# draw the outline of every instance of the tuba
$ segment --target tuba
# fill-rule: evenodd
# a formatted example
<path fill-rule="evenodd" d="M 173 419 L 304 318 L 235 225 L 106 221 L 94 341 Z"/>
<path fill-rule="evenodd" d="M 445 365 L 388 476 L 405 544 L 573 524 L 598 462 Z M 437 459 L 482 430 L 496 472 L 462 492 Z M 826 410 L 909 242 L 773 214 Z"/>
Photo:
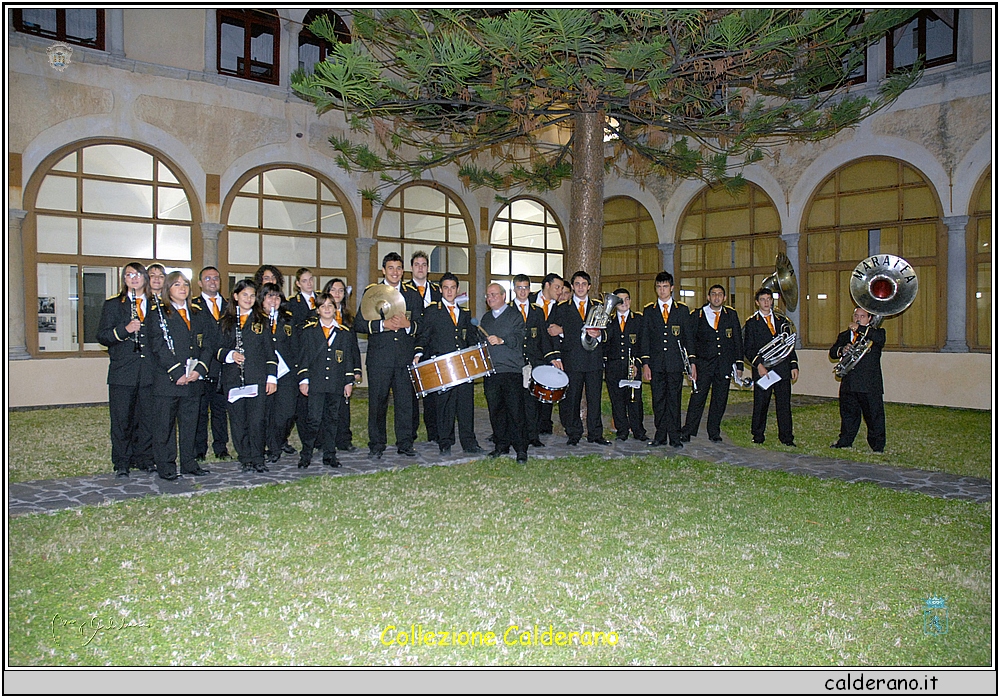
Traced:
<path fill-rule="evenodd" d="M 795 273 L 789 258 L 783 253 L 778 253 L 775 262 L 776 271 L 762 282 L 761 287 L 770 291 L 782 301 L 787 311 L 794 311 L 797 306 L 798 294 Z M 788 329 L 779 333 L 766 345 L 760 351 L 761 362 L 769 369 L 781 362 L 791 353 L 795 346 L 797 335 L 794 324 L 788 318 Z"/>
<path fill-rule="evenodd" d="M 611 318 L 614 310 L 622 301 L 620 297 L 611 293 L 606 293 L 602 305 L 594 305 L 588 313 L 581 331 L 581 344 L 586 351 L 594 351 L 599 343 L 597 339 L 590 337 L 587 333 L 587 329 L 605 329 Z"/>
<path fill-rule="evenodd" d="M 894 255 L 872 255 L 861 261 L 852 272 L 850 287 L 851 296 L 858 306 L 872 316 L 867 329 L 877 329 L 885 317 L 901 313 L 912 304 L 918 291 L 918 283 L 916 273 L 906 260 Z M 833 370 L 836 377 L 842 378 L 850 372 L 872 347 L 873 341 L 866 338 L 867 330 L 861 340 L 849 345 Z"/>

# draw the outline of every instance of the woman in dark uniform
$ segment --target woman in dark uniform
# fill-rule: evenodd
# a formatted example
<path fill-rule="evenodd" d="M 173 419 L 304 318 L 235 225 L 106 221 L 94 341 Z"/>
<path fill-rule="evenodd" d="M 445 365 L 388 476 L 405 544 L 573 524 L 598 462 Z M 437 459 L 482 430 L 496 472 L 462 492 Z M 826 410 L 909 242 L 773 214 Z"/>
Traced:
<path fill-rule="evenodd" d="M 356 368 L 354 374 L 354 381 L 356 386 L 362 382 L 361 357 L 357 334 L 353 331 L 354 315 L 351 311 L 348 302 L 348 290 L 344 281 L 335 277 L 324 286 L 324 292 L 330 295 L 334 301 L 335 313 L 335 319 L 343 331 L 349 332 L 350 336 L 349 342 L 352 348 Z M 351 418 L 349 402 L 345 408 L 339 411 L 339 423 L 337 433 L 337 449 L 346 452 L 353 452 L 358 449 L 352 443 L 353 436 L 350 426 Z"/>
<path fill-rule="evenodd" d="M 278 284 L 264 283 L 260 290 L 263 311 L 267 319 L 267 328 L 278 362 L 277 391 L 266 396 L 265 410 L 267 418 L 265 453 L 265 463 L 276 463 L 282 452 L 288 452 L 285 448 L 295 417 L 296 401 L 299 394 L 297 379 L 298 331 L 294 326 L 292 312 L 287 309 L 285 298 Z M 288 371 L 281 375 L 282 362 Z M 295 449 L 291 447 L 291 454 L 296 453 Z"/>

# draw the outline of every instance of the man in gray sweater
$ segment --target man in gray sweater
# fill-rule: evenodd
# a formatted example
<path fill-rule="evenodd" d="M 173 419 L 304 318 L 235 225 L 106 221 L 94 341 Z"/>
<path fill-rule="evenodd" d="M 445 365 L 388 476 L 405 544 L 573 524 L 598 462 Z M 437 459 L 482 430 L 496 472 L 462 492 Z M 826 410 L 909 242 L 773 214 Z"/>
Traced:
<path fill-rule="evenodd" d="M 506 304 L 506 290 L 494 282 L 487 287 L 486 299 L 489 310 L 479 323 L 487 338 L 491 361 L 496 374 L 484 378 L 484 389 L 495 439 L 495 449 L 488 455 L 494 458 L 508 453 L 511 446 L 515 448 L 517 462 L 526 462 L 528 442 L 525 422 L 523 378 L 522 370 L 524 363 L 522 347 L 525 327 L 523 318 L 517 310 Z"/>

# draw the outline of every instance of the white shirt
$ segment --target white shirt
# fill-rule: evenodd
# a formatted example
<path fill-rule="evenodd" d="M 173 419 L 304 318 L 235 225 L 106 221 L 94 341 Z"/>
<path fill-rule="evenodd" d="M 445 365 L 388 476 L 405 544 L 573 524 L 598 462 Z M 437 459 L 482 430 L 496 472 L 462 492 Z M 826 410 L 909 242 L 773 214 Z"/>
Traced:
<path fill-rule="evenodd" d="M 721 307 L 719 311 L 713 310 L 709 303 L 703 308 L 706 319 L 709 325 L 714 327 L 716 320 L 716 315 L 721 315 Z"/>
<path fill-rule="evenodd" d="M 658 299 L 658 303 L 661 316 L 664 311 L 664 306 L 666 306 L 668 314 L 672 311 L 672 306 L 673 304 L 672 299 L 671 295 L 665 302 Z"/>
<path fill-rule="evenodd" d="M 205 306 L 211 313 L 214 304 L 220 315 L 221 318 L 222 309 L 222 298 L 221 294 L 216 294 L 214 297 L 210 296 L 203 292 L 201 295 L 205 302 Z"/>
<path fill-rule="evenodd" d="M 420 282 L 415 279 L 411 279 L 411 282 L 418 292 L 420 292 L 420 286 L 423 286 L 423 293 L 422 297 L 425 309 L 432 303 L 431 296 L 430 282 L 427 278 Z"/>

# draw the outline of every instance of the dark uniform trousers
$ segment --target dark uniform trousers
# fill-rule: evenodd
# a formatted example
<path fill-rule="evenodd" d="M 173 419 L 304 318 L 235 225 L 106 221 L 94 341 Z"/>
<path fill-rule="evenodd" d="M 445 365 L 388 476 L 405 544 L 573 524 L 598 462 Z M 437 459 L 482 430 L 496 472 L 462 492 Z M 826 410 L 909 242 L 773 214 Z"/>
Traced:
<path fill-rule="evenodd" d="M 553 434 L 553 423 L 552 419 L 553 403 L 546 403 L 538 402 L 532 394 L 530 399 L 535 409 L 538 435 Z M 548 340 L 546 340 L 549 325 L 553 323 L 545 315 L 545 300 L 538 297 L 535 302 L 542 314 L 542 321 L 539 331 L 539 350 L 544 356 Z M 554 300 L 548 303 L 549 316 L 550 318 L 557 305 Z M 543 363 L 549 363 L 543 358 Z"/>
<path fill-rule="evenodd" d="M 165 317 L 165 323 L 173 342 L 174 351 L 170 352 L 158 322 L 150 323 L 151 345 L 158 367 L 154 377 L 153 392 L 155 397 L 154 434 L 154 452 L 157 471 L 162 475 L 176 474 L 178 453 L 181 473 L 193 472 L 199 468 L 196 459 L 196 433 L 200 402 L 206 383 L 201 380 L 178 386 L 175 381 L 184 375 L 187 360 L 192 357 L 198 360 L 197 370 L 199 374 L 207 373 L 218 342 L 218 329 L 212 317 L 203 313 L 190 313 L 190 329 L 175 309 Z"/>
<path fill-rule="evenodd" d="M 650 385 L 655 428 L 654 441 L 675 445 L 681 442 L 681 393 L 684 377 L 684 369 L 680 346 L 690 351 L 691 338 L 690 311 L 684 303 L 673 302 L 668 321 L 665 325 L 657 300 L 645 305 L 642 313 L 643 321 L 643 364 L 649 366 L 651 374 Z"/>
<path fill-rule="evenodd" d="M 413 431 L 415 440 L 419 427 L 421 407 L 419 403 L 423 403 L 424 421 L 428 442 L 439 442 L 439 432 L 437 424 L 437 417 L 438 411 L 437 404 L 440 393 L 431 393 L 419 400 L 414 392 L 412 404 L 413 414 Z M 441 301 L 442 297 L 439 284 L 428 280 L 424 283 L 422 296 L 420 288 L 411 280 L 403 283 L 424 301 L 424 312 L 433 303 Z"/>
<path fill-rule="evenodd" d="M 563 339 L 548 337 L 545 355 L 546 360 L 561 359 L 569 381 L 560 409 L 560 420 L 570 441 L 578 440 L 583 436 L 584 430 L 580 409 L 585 391 L 587 403 L 587 438 L 592 441 L 603 438 L 603 424 L 601 414 L 601 402 L 604 375 L 603 352 L 600 346 L 592 352 L 584 349 L 580 339 L 584 324 L 574 297 L 569 300 L 559 304 L 550 315 L 551 323 L 563 327 Z M 594 305 L 602 305 L 601 301 L 591 298 L 584 306 L 584 316 L 588 315 Z"/>
<path fill-rule="evenodd" d="M 478 341 L 478 331 L 471 323 L 471 316 L 467 308 L 459 308 L 457 312 L 457 325 L 443 303 L 433 303 L 425 309 L 415 347 L 415 353 L 422 353 L 422 358 L 443 356 L 453 352 L 466 349 Z M 479 447 L 474 430 L 474 385 L 470 381 L 436 394 L 435 408 L 436 414 L 437 443 L 442 448 L 451 447 L 455 442 L 455 425 L 457 417 L 460 443 L 466 451 Z M 428 409 L 425 404 L 425 417 Z"/>
<path fill-rule="evenodd" d="M 134 301 L 128 297 L 115 296 L 105 301 L 97 335 L 98 341 L 107 347 L 110 358 L 108 376 L 111 458 L 114 470 L 127 472 L 131 467 L 149 471 L 154 466 L 152 425 L 154 413 L 151 389 L 155 367 L 149 346 L 148 319 L 156 301 L 146 298 L 144 323 L 136 334 L 127 334 L 125 328 L 132 320 Z"/>
<path fill-rule="evenodd" d="M 641 381 L 641 347 L 642 315 L 629 311 L 623 333 L 619 313 L 614 313 L 607 329 L 608 338 L 605 348 L 606 367 L 605 372 L 607 388 L 612 410 L 612 417 L 617 439 L 627 439 L 630 430 L 636 439 L 645 440 L 647 436 L 644 424 L 644 410 L 641 388 L 619 387 L 619 382 L 628 378 L 630 353 L 632 358 L 632 364 L 636 366 L 636 375 L 634 379 Z"/>
<path fill-rule="evenodd" d="M 885 328 L 867 329 L 859 341 L 871 340 L 873 344 L 870 349 L 847 375 L 842 378 L 839 391 L 839 407 L 841 423 L 838 445 L 848 447 L 852 445 L 858 433 L 863 418 L 867 428 L 867 442 L 873 451 L 883 452 L 886 444 L 886 433 L 883 394 L 883 382 L 880 361 L 886 338 Z M 851 342 L 851 330 L 841 332 L 830 351 L 830 359 L 840 360 L 839 350 Z"/>
<path fill-rule="evenodd" d="M 525 322 L 525 333 L 523 345 L 524 364 L 532 369 L 545 363 L 543 359 L 542 336 L 545 331 L 545 322 L 543 310 L 533 303 L 527 302 L 525 313 L 521 313 L 520 306 L 515 299 L 508 304 L 520 313 Z M 527 431 L 527 438 L 530 443 L 539 439 L 541 414 L 540 409 L 543 405 L 534 396 L 530 387 L 525 388 L 524 404 L 525 424 Z M 551 404 L 549 404 L 549 421 L 551 424 Z"/>
<path fill-rule="evenodd" d="M 354 381 L 354 355 L 351 348 L 351 332 L 334 328 L 335 334 L 328 340 L 318 320 L 310 318 L 301 329 L 298 380 L 309 379 L 306 418 L 299 423 L 302 446 L 299 463 L 309 463 L 321 433 L 324 463 L 332 463 L 336 456 L 337 435 L 340 411 L 348 408 L 344 393 L 345 386 Z"/>
<path fill-rule="evenodd" d="M 773 336 L 766 322 L 758 312 L 751 316 L 744 327 L 744 353 L 749 362 L 749 369 L 754 380 L 754 398 L 751 431 L 754 443 L 764 443 L 768 411 L 772 395 L 774 395 L 779 439 L 783 444 L 789 445 L 794 443 L 794 439 L 791 406 L 791 370 L 797 367 L 797 354 L 793 349 L 788 357 L 768 370 L 776 372 L 782 379 L 765 390 L 760 388 L 757 382 L 760 378 L 758 366 L 762 364 L 759 353 L 774 337 L 785 331 L 791 332 L 789 320 L 776 313 L 772 313 L 772 320 L 775 324 L 775 332 Z"/>
<path fill-rule="evenodd" d="M 217 456 L 228 451 L 227 400 L 223 393 L 220 379 L 221 367 L 214 359 L 208 366 L 209 375 L 205 377 L 204 388 L 200 399 L 199 412 L 195 440 L 198 457 L 206 456 L 208 449 L 208 429 L 210 420 L 212 435 L 212 451 Z M 200 295 L 190 299 L 190 305 L 195 314 L 206 313 L 208 318 L 218 325 L 211 310 L 206 308 L 204 298 Z M 221 295 L 217 296 L 221 302 L 220 318 L 229 304 Z"/>
<path fill-rule="evenodd" d="M 721 422 L 726 411 L 734 362 L 742 367 L 742 330 L 738 315 L 734 308 L 724 307 L 720 309 L 718 329 L 708 322 L 708 315 L 702 307 L 693 315 L 695 327 L 694 333 L 694 352 L 691 356 L 691 361 L 696 367 L 699 390 L 690 396 L 683 432 L 688 437 L 697 436 L 706 401 L 710 391 L 711 395 L 707 426 L 707 433 L 710 438 L 719 438 L 721 434 Z"/>
<path fill-rule="evenodd" d="M 368 322 L 359 313 L 355 319 L 354 328 L 357 334 L 368 334 L 368 350 L 366 356 L 369 401 L 368 420 L 370 453 L 382 453 L 387 444 L 386 424 L 390 391 L 392 392 L 394 409 L 394 425 L 397 450 L 411 450 L 415 436 L 413 429 L 413 406 L 414 392 L 408 369 L 414 355 L 414 337 L 419 328 L 423 310 L 423 302 L 416 293 L 401 283 L 407 313 L 411 323 L 410 333 L 405 330 L 388 331 L 381 329 L 379 320 Z"/>
<path fill-rule="evenodd" d="M 337 449 L 347 451 L 353 446 L 353 433 L 351 429 L 351 416 L 350 401 L 348 400 L 342 409 L 339 410 L 339 423 L 337 431 Z M 350 332 L 350 342 L 354 356 L 355 374 L 355 383 L 360 382 L 361 374 L 361 357 L 358 339 L 356 334 L 353 329 L 342 326 L 342 329 Z"/>
<path fill-rule="evenodd" d="M 504 309 L 499 318 L 495 318 L 489 309 L 479 323 L 487 335 L 497 335 L 504 343 L 490 347 L 491 357 L 496 373 L 484 379 L 484 391 L 487 401 L 496 452 L 507 453 L 512 445 L 518 455 L 527 455 L 528 442 L 524 408 L 525 396 L 522 373 L 524 326 L 521 314 L 509 306 Z"/>
<path fill-rule="evenodd" d="M 223 395 L 227 397 L 230 389 L 257 384 L 259 394 L 255 397 L 244 397 L 228 404 L 230 426 L 239 461 L 243 464 L 258 467 L 264 465 L 264 454 L 267 436 L 266 387 L 268 378 L 276 375 L 277 363 L 270 331 L 263 315 L 250 314 L 240 331 L 242 351 L 245 357 L 242 373 L 239 366 L 234 363 L 225 363 L 229 352 L 236 350 L 236 331 L 232 330 L 222 336 L 216 359 L 223 366 L 222 377 Z"/>
<path fill-rule="evenodd" d="M 297 346 L 298 333 L 293 324 L 291 311 L 281 310 L 275 323 L 268 323 L 267 329 L 276 353 L 280 355 L 290 371 L 279 379 L 276 393 L 265 396 L 265 409 L 267 417 L 267 433 L 265 453 L 279 457 L 294 422 L 297 398 L 300 394 L 298 387 L 297 370 L 298 351 Z"/>

